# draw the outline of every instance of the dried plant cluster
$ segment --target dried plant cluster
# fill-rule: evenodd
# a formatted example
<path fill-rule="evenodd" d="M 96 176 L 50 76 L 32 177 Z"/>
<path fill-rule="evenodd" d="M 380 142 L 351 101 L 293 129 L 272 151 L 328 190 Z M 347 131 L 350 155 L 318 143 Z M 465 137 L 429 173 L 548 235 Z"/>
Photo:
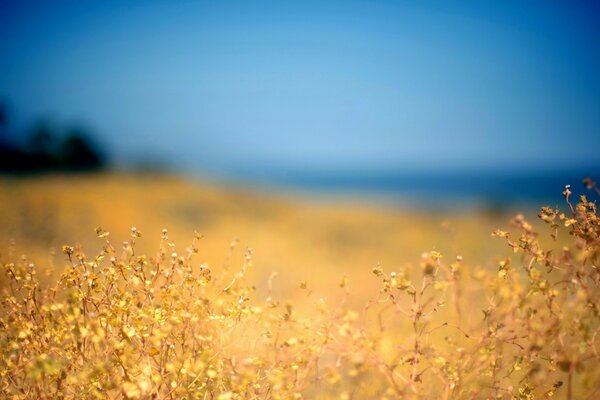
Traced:
<path fill-rule="evenodd" d="M 569 186 L 565 190 L 567 212 L 544 206 L 538 216 L 549 225 L 549 234 L 539 235 L 523 216 L 516 216 L 513 228 L 492 233 L 508 243 L 507 256 L 498 258 L 496 271 L 470 265 L 458 255 L 449 262 L 436 251 L 425 253 L 418 267 L 389 272 L 378 266 L 372 271 L 382 288 L 364 308 L 351 307 L 351 282 L 345 277 L 340 282 L 340 301 L 329 302 L 306 295 L 314 307 L 309 308 L 258 294 L 246 275 L 253 265 L 249 249 L 239 270 L 197 264 L 200 236 L 180 255 L 164 230 L 158 253 L 153 258 L 137 254 L 135 245 L 141 234 L 133 227 L 130 238 L 118 250 L 110 243 L 108 231 L 96 230 L 104 242 L 102 253 L 88 258 L 80 248 L 63 246 L 68 265 L 56 283 L 39 277 L 41 270 L 24 259 L 4 264 L 0 318 L 0 397 L 14 399 L 102 398 L 161 399 L 286 399 L 315 398 L 358 399 L 487 399 L 600 398 L 600 356 L 598 352 L 600 276 L 600 224 L 595 203 L 583 196 L 573 205 Z M 594 182 L 587 180 L 588 187 L 598 192 Z M 307 282 L 299 286 L 310 294 Z"/>

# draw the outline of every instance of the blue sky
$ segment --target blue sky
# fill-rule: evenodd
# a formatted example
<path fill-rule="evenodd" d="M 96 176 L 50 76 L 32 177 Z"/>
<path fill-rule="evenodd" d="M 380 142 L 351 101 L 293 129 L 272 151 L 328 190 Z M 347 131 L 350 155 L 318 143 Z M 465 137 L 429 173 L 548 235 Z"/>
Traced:
<path fill-rule="evenodd" d="M 520 1 L 482 2 L 336 2 L 165 2 L 62 1 L 52 2 L 4 2 L 0 3 L 0 97 L 10 104 L 15 125 L 24 129 L 35 117 L 46 116 L 60 124 L 83 123 L 91 127 L 118 161 L 149 156 L 195 171 L 224 171 L 251 168 L 279 168 L 329 170 L 382 169 L 540 168 L 597 164 L 600 145 L 600 10 L 591 2 Z"/>

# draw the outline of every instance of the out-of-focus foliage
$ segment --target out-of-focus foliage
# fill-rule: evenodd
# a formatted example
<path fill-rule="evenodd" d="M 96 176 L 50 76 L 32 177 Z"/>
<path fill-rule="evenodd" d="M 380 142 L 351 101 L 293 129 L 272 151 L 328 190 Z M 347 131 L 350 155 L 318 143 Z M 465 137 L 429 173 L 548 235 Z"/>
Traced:
<path fill-rule="evenodd" d="M 51 171 L 81 171 L 100 170 L 106 167 L 107 161 L 105 155 L 92 140 L 88 130 L 81 127 L 70 128 L 65 132 L 61 132 L 43 121 L 39 122 L 25 135 L 20 135 L 10 131 L 8 113 L 0 102 L 0 173 L 35 173 Z M 14 140 L 19 136 L 23 136 L 27 139 L 19 141 Z"/>
<path fill-rule="evenodd" d="M 593 398 L 600 393 L 600 356 L 598 352 L 600 276 L 600 224 L 595 203 L 582 196 L 574 205 L 566 187 L 567 212 L 544 206 L 538 216 L 549 225 L 549 232 L 540 235 L 522 214 L 513 219 L 513 228 L 492 233 L 508 244 L 509 253 L 496 258 L 496 270 L 469 265 L 460 255 L 448 256 L 434 250 L 423 254 L 419 266 L 387 271 L 378 266 L 372 271 L 381 288 L 364 307 L 353 306 L 353 280 L 340 276 L 341 303 L 312 297 L 311 282 L 299 283 L 313 304 L 310 308 L 283 301 L 272 294 L 272 278 L 265 296 L 258 295 L 248 276 L 253 267 L 252 250 L 247 250 L 239 268 L 210 266 L 196 261 L 202 250 L 200 235 L 180 254 L 164 229 L 156 256 L 139 254 L 136 246 L 142 234 L 133 227 L 130 238 L 118 247 L 109 240 L 109 233 L 98 227 L 96 232 L 104 246 L 98 255 L 89 257 L 79 247 L 63 246 L 67 265 L 57 282 L 43 276 L 46 272 L 25 259 L 4 261 L 0 322 L 0 393 L 7 398 L 183 398 L 216 399 L 362 398 L 467 399 Z M 594 182 L 586 181 L 589 188 L 596 189 Z"/>

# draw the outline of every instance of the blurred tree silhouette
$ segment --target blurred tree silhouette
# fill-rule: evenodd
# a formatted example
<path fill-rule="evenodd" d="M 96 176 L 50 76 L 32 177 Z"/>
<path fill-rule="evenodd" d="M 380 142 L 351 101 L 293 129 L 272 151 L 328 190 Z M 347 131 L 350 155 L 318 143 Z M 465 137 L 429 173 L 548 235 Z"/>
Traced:
<path fill-rule="evenodd" d="M 54 147 L 58 139 L 52 131 L 49 125 L 44 122 L 39 122 L 34 128 L 28 139 L 25 151 L 29 154 L 29 169 L 36 170 L 51 167 L 55 162 L 55 154 Z"/>
<path fill-rule="evenodd" d="M 88 131 L 82 127 L 70 128 L 65 135 L 61 135 L 51 125 L 44 121 L 38 122 L 27 136 L 23 145 L 16 144 L 9 136 L 9 120 L 6 106 L 0 103 L 0 172 L 17 173 L 27 173 L 51 171 L 80 171 L 99 170 L 106 167 L 106 158 L 90 138 Z"/>
<path fill-rule="evenodd" d="M 103 167 L 105 163 L 103 155 L 92 144 L 92 142 L 87 133 L 83 128 L 79 127 L 69 131 L 63 142 L 59 153 L 62 158 L 61 160 L 63 164 L 71 169 L 87 170 L 88 169 L 98 169 Z"/>
<path fill-rule="evenodd" d="M 0 144 L 4 143 L 5 138 L 8 121 L 7 110 L 6 112 L 4 104 L 0 103 Z"/>
<path fill-rule="evenodd" d="M 4 149 L 9 147 L 8 128 L 8 120 L 9 120 L 7 107 L 5 103 L 0 102 L 0 152 L 3 152 Z"/>
<path fill-rule="evenodd" d="M 21 152 L 12 144 L 8 136 L 8 120 L 9 120 L 7 107 L 5 103 L 0 103 L 0 171 L 7 171 L 21 168 L 22 156 Z"/>

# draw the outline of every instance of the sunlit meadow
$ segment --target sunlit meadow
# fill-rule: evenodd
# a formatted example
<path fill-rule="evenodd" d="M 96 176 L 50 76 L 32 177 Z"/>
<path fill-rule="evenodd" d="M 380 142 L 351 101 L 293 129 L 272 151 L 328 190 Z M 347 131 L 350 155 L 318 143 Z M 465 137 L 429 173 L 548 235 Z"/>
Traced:
<path fill-rule="evenodd" d="M 595 203 L 599 190 L 588 180 L 589 195 L 574 200 L 566 186 L 561 208 L 542 207 L 538 214 L 509 216 L 464 211 L 444 220 L 434 213 L 399 210 L 262 196 L 221 187 L 198 186 L 166 176 L 145 186 L 142 176 L 85 175 L 61 186 L 62 176 L 3 182 L 2 219 L 9 229 L 3 228 L 2 271 L 0 390 L 4 398 L 259 399 L 329 398 L 336 399 L 479 399 L 595 398 L 599 393 L 600 368 L 597 337 L 600 330 L 598 261 L 600 226 Z M 91 213 L 103 221 L 101 227 L 92 227 Z"/>
<path fill-rule="evenodd" d="M 385 0 L 221 1 L 1 0 L 0 5 L 0 399 L 221 400 L 488 400 L 600 400 L 600 220 L 598 213 L 600 166 L 600 3 L 596 1 L 401 1 Z"/>

